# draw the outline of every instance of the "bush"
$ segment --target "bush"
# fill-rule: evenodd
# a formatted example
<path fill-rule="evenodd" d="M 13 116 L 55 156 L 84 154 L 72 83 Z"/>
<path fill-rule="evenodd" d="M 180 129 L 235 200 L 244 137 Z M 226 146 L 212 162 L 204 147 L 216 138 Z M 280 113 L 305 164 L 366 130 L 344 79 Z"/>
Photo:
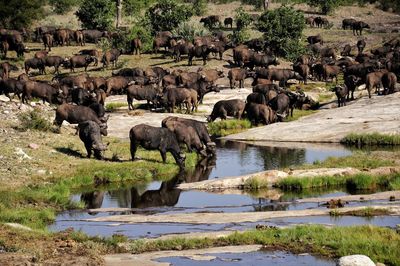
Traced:
<path fill-rule="evenodd" d="M 209 133 L 214 136 L 218 137 L 225 136 L 232 134 L 238 133 L 250 128 L 251 128 L 251 123 L 249 120 L 245 119 L 243 120 L 231 119 L 229 120 L 221 120 L 216 122 L 212 122 L 208 123 Z"/>
<path fill-rule="evenodd" d="M 115 2 L 106 0 L 83 0 L 77 12 L 75 13 L 84 28 L 104 30 L 112 28 L 112 27 L 116 13 L 116 9 Z"/>
<path fill-rule="evenodd" d="M 240 7 L 234 11 L 236 12 L 235 16 L 235 19 L 238 31 L 244 28 L 246 28 L 251 24 L 252 20 L 252 19 L 251 15 L 245 12 L 243 8 L 244 7 Z"/>
<path fill-rule="evenodd" d="M 19 29 L 31 26 L 32 21 L 42 18 L 44 14 L 43 1 L 39 0 L 0 0 L 0 27 L 4 28 L 13 29 Z"/>
<path fill-rule="evenodd" d="M 18 118 L 21 122 L 20 129 L 25 130 L 31 129 L 33 130 L 46 131 L 50 131 L 51 129 L 51 124 L 48 119 L 39 109 L 36 108 L 31 111 L 29 111 L 19 114 Z"/>
<path fill-rule="evenodd" d="M 303 12 L 295 10 L 293 7 L 283 6 L 274 10 L 264 12 L 260 17 L 257 24 L 258 30 L 264 33 L 264 38 L 272 49 L 280 56 L 287 58 L 295 58 L 301 54 L 304 48 L 300 41 L 305 24 Z"/>
<path fill-rule="evenodd" d="M 160 0 L 158 3 L 151 7 L 146 11 L 146 17 L 149 21 L 152 29 L 152 33 L 154 34 L 160 31 L 170 31 L 175 28 L 181 23 L 188 20 L 192 15 L 192 10 L 184 5 L 177 5 L 175 1 L 171 0 Z"/>
<path fill-rule="evenodd" d="M 311 6 L 315 6 L 319 8 L 322 13 L 326 15 L 326 14 L 331 13 L 334 9 L 340 5 L 340 1 L 336 0 L 308 0 L 308 4 Z"/>
<path fill-rule="evenodd" d="M 155 2 L 155 0 L 123 0 L 123 11 L 125 15 L 131 15 L 129 16 L 136 15 L 140 15 L 140 11 L 146 8 L 147 8 Z"/>
<path fill-rule="evenodd" d="M 131 30 L 131 36 L 130 34 L 131 39 L 138 37 L 141 39 L 143 47 L 142 49 L 145 53 L 152 50 L 153 41 L 152 30 L 151 25 L 148 19 L 144 18 L 139 19 L 136 23 L 135 23 Z"/>
<path fill-rule="evenodd" d="M 207 1 L 205 0 L 194 0 L 193 3 L 193 11 L 194 15 L 199 16 L 201 16 L 205 14 L 206 13 L 207 5 Z"/>
<path fill-rule="evenodd" d="M 71 11 L 72 7 L 73 7 L 79 4 L 79 0 L 49 0 L 49 4 L 53 7 L 53 11 L 58 14 L 64 14 L 70 11 Z"/>
<path fill-rule="evenodd" d="M 184 22 L 180 24 L 179 24 L 177 28 L 176 28 L 172 31 L 173 35 L 178 36 L 180 36 L 186 40 L 191 42 L 193 41 L 195 37 L 201 36 L 205 36 L 210 34 L 209 30 L 203 26 L 203 25 L 198 22 Z"/>

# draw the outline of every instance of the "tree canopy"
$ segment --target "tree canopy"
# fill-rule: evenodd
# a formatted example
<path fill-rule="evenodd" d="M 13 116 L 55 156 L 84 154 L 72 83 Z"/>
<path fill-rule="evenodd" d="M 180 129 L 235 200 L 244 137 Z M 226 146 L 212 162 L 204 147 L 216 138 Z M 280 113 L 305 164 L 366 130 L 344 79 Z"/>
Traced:
<path fill-rule="evenodd" d="M 44 14 L 43 5 L 44 5 L 42 0 L 0 0 L 0 27 L 11 29 L 20 29 L 24 27 L 29 27 L 33 21 L 41 18 Z"/>

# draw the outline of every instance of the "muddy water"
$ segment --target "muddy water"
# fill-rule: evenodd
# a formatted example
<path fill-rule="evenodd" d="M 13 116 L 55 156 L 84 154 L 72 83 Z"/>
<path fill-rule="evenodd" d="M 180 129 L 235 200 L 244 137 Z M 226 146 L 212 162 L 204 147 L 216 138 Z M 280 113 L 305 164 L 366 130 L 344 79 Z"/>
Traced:
<path fill-rule="evenodd" d="M 239 266 L 267 265 L 296 266 L 304 265 L 305 266 L 313 265 L 326 266 L 335 266 L 335 261 L 316 257 L 307 254 L 297 255 L 280 251 L 273 252 L 263 251 L 256 251 L 258 252 L 240 253 L 230 253 L 208 254 L 204 254 L 215 258 L 208 260 L 196 260 L 185 257 L 170 257 L 158 259 L 156 260 L 160 262 L 168 262 L 172 266 L 213 266 L 217 265 L 222 266 L 226 265 Z"/>
<path fill-rule="evenodd" d="M 317 208 L 327 208 L 316 203 L 296 203 L 294 200 L 305 197 L 330 197 L 349 194 L 349 191 L 314 191 L 309 193 L 284 195 L 281 191 L 275 191 L 271 196 L 271 191 L 260 191 L 257 195 L 241 194 L 220 194 L 198 191 L 183 191 L 176 189 L 176 185 L 182 182 L 194 182 L 214 178 L 247 174 L 265 170 L 288 167 L 306 163 L 312 163 L 317 160 L 321 161 L 330 156 L 341 157 L 352 153 L 342 146 L 315 149 L 296 149 L 253 146 L 235 142 L 219 142 L 216 159 L 207 159 L 200 162 L 192 172 L 183 172 L 166 182 L 153 182 L 147 185 L 137 186 L 114 190 L 98 190 L 74 195 L 72 200 L 83 201 L 91 211 L 68 212 L 60 214 L 50 229 L 57 231 L 72 227 L 92 235 L 102 235 L 109 236 L 116 233 L 125 235 L 131 238 L 148 237 L 156 237 L 163 234 L 229 230 L 237 230 L 256 227 L 254 223 L 208 225 L 172 224 L 118 224 L 81 221 L 88 218 L 118 214 L 127 214 L 140 213 L 161 215 L 174 213 L 207 212 L 237 212 L 260 211 L 295 210 Z M 382 222 L 380 220 L 352 219 L 351 223 L 363 224 L 368 223 L 391 226 L 395 223 L 390 217 Z M 96 208 L 129 208 L 130 211 L 97 213 Z M 265 223 L 271 225 L 281 225 L 285 223 L 281 220 Z M 325 218 L 321 218 L 315 222 L 335 224 Z M 309 220 L 299 221 L 297 223 L 307 223 L 313 219 Z M 287 220 L 286 224 L 296 223 L 295 221 Z M 346 220 L 342 220 L 341 224 L 346 224 Z M 376 205 L 378 202 L 370 202 Z M 355 205 L 360 203 L 351 203 Z"/>

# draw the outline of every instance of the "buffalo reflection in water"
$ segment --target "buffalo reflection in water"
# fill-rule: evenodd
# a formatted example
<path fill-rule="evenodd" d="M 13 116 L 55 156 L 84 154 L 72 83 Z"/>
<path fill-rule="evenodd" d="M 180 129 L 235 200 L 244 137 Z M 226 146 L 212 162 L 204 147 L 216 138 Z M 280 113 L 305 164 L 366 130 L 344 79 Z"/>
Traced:
<path fill-rule="evenodd" d="M 193 171 L 189 171 L 181 170 L 176 176 L 170 180 L 162 182 L 160 188 L 156 190 L 148 190 L 141 194 L 139 187 L 132 187 L 134 188 L 115 191 L 110 191 L 109 194 L 115 198 L 117 198 L 119 208 L 146 208 L 168 206 L 174 206 L 178 202 L 181 190 L 177 188 L 177 185 L 184 182 L 189 183 L 202 181 L 208 179 L 216 162 L 215 156 L 210 158 L 205 158 L 198 163 Z M 94 192 L 83 193 L 80 200 L 84 202 L 87 209 L 94 209 L 102 207 L 105 191 L 92 191 Z M 95 214 L 94 212 L 89 214 Z"/>

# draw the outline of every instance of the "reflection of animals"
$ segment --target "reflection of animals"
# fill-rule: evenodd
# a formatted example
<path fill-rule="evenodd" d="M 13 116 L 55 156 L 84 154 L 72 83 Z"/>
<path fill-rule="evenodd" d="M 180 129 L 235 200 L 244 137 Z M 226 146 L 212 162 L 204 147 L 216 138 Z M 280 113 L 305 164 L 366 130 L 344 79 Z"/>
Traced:
<path fill-rule="evenodd" d="M 103 191 L 96 191 L 88 193 L 83 193 L 81 196 L 81 201 L 83 201 L 84 202 L 87 209 L 92 209 L 101 208 L 102 206 L 103 201 L 105 192 Z"/>
<path fill-rule="evenodd" d="M 215 165 L 215 156 L 210 158 L 205 158 L 199 162 L 193 172 L 180 171 L 174 178 L 168 181 L 163 182 L 158 190 L 148 190 L 140 195 L 137 188 L 131 188 L 131 195 L 132 199 L 131 204 L 131 208 L 146 208 L 166 206 L 173 206 L 177 204 L 181 191 L 175 187 L 180 183 L 185 182 L 187 183 L 196 182 L 207 180 L 212 170 Z"/>

